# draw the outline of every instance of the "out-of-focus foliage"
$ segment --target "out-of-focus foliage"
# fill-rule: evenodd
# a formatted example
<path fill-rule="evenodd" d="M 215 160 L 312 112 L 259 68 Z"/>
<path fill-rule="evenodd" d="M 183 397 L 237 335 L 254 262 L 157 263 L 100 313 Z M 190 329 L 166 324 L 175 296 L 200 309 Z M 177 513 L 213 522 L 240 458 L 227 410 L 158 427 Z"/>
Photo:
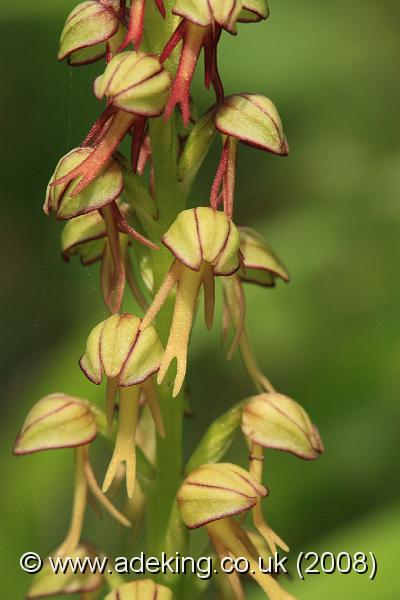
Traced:
<path fill-rule="evenodd" d="M 380 563 L 375 584 L 357 576 L 319 576 L 304 583 L 293 581 L 293 591 L 307 600 L 349 598 L 392 600 L 397 596 L 394 579 L 395 540 L 399 540 L 399 514 L 390 509 L 399 495 L 398 458 L 400 449 L 398 383 L 400 354 L 398 252 L 400 213 L 399 27 L 400 7 L 395 0 L 379 3 L 369 0 L 337 3 L 270 0 L 271 18 L 262 25 L 240 26 L 238 39 L 225 34 L 219 58 L 227 93 L 248 92 L 265 94 L 277 104 L 291 148 L 290 157 L 283 159 L 240 147 L 236 223 L 258 227 L 290 269 L 292 282 L 272 290 L 246 286 L 249 327 L 261 365 L 278 389 L 301 402 L 319 427 L 326 446 L 326 454 L 314 464 L 272 451 L 267 453 L 265 481 L 272 493 L 264 504 L 270 522 L 290 544 L 293 554 L 303 550 L 374 550 Z M 61 226 L 41 213 L 45 186 L 59 156 L 80 143 L 101 105 L 90 93 L 93 78 L 101 72 L 101 64 L 72 70 L 65 64 L 57 64 L 58 35 L 74 1 L 36 0 L 30 3 L 5 3 L 0 10 L 2 55 L 1 233 L 1 368 L 2 375 L 1 466 L 2 479 L 0 539 L 3 571 L 2 590 L 8 597 L 21 598 L 31 579 L 20 571 L 17 558 L 28 549 L 45 554 L 61 540 L 67 526 L 73 473 L 70 453 L 62 451 L 18 458 L 11 457 L 12 442 L 30 406 L 44 394 L 59 391 L 100 401 L 102 391 L 87 383 L 77 367 L 87 330 L 105 316 L 99 288 L 97 267 L 84 268 L 75 261 L 64 265 L 58 253 Z M 227 365 L 219 341 L 218 318 L 210 335 L 199 322 L 193 335 L 189 376 L 190 402 L 194 417 L 187 421 L 186 445 L 188 456 L 212 419 L 253 391 L 237 356 Z M 122 534 L 106 516 L 100 528 L 93 516 L 85 531 L 102 548 L 130 556 L 139 550 Z M 192 204 L 206 203 L 219 149 L 217 142 L 201 171 Z M 239 438 L 233 458 L 245 461 L 246 448 Z M 202 97 L 202 109 L 213 101 L 211 95 Z"/>

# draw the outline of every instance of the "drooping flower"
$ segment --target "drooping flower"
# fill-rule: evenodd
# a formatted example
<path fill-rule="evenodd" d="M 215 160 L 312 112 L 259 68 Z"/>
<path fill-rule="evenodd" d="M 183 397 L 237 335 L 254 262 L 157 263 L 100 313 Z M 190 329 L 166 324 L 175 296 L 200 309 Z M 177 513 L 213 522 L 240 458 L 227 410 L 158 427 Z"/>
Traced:
<path fill-rule="evenodd" d="M 107 491 L 116 475 L 121 462 L 126 464 L 126 483 L 128 496 L 132 497 L 135 485 L 136 469 L 135 437 L 138 415 L 140 391 L 150 377 L 159 370 L 163 352 L 155 327 L 149 327 L 142 331 L 140 327 L 142 320 L 131 314 L 115 315 L 100 323 L 91 332 L 87 341 L 86 351 L 80 360 L 80 367 L 88 379 L 97 385 L 102 382 L 103 376 L 107 377 L 106 411 L 108 426 L 111 431 L 117 392 L 119 393 L 119 410 L 118 429 L 114 452 L 103 483 L 103 492 Z M 163 426 L 156 395 L 148 393 L 146 397 L 159 433 L 163 436 Z"/>
<path fill-rule="evenodd" d="M 129 254 L 130 237 L 123 233 L 119 233 L 119 251 L 115 259 L 115 248 L 113 256 L 113 246 L 108 240 L 106 223 L 99 212 L 95 211 L 75 218 L 67 222 L 61 235 L 62 253 L 64 260 L 69 261 L 70 257 L 78 255 L 83 265 L 90 265 L 101 260 L 100 279 L 104 302 L 112 313 L 118 312 L 120 308 L 126 280 L 137 302 L 143 309 L 147 309 L 147 303 L 136 280 Z M 119 205 L 119 209 L 125 220 L 129 217 L 129 207 L 125 203 Z"/>
<path fill-rule="evenodd" d="M 89 491 L 93 498 L 119 522 L 125 526 L 130 526 L 129 520 L 117 510 L 100 489 L 89 460 L 89 445 L 95 439 L 98 429 L 96 421 L 96 415 L 91 405 L 83 399 L 59 393 L 46 396 L 37 402 L 30 411 L 18 436 L 14 446 L 14 454 L 23 455 L 45 450 L 61 448 L 75 448 L 75 487 L 73 505 L 70 527 L 67 536 L 54 554 L 59 555 L 69 555 L 77 550 L 81 535 Z"/>
<path fill-rule="evenodd" d="M 260 234 L 250 227 L 239 227 L 241 262 L 242 269 L 233 276 L 223 279 L 224 299 L 224 338 L 226 337 L 229 325 L 232 325 L 235 335 L 228 354 L 228 360 L 232 357 L 238 346 L 249 375 L 258 391 L 274 391 L 271 384 L 259 368 L 251 346 L 245 322 L 246 311 L 245 298 L 243 284 L 248 282 L 257 284 L 261 286 L 272 287 L 276 285 L 276 280 L 279 278 L 286 282 L 289 281 L 289 274 L 281 261 Z"/>
<path fill-rule="evenodd" d="M 249 573 L 263 589 L 271 600 L 293 600 L 292 596 L 285 591 L 272 576 L 260 570 L 258 562 L 258 553 L 246 532 L 233 517 L 245 514 L 267 495 L 267 489 L 262 485 L 247 471 L 233 464 L 227 463 L 203 465 L 189 474 L 179 490 L 177 496 L 178 506 L 182 519 L 188 528 L 193 529 L 205 526 L 208 534 L 220 558 L 230 555 L 247 559 L 250 568 Z"/>
<path fill-rule="evenodd" d="M 168 59 L 177 45 L 182 42 L 179 64 L 165 112 L 165 118 L 170 117 L 176 105 L 180 105 L 185 126 L 189 125 L 190 115 L 190 87 L 198 60 L 202 49 L 204 49 L 205 65 L 205 85 L 208 90 L 212 83 L 218 101 L 222 99 L 224 94 L 221 80 L 218 72 L 217 59 L 217 46 L 223 28 L 232 33 L 236 33 L 236 21 L 253 22 L 268 17 L 268 10 L 265 0 L 199 0 L 195 3 L 190 0 L 176 0 L 173 10 L 174 14 L 178 15 L 183 18 L 167 43 L 161 57 L 162 62 Z"/>
<path fill-rule="evenodd" d="M 263 96 L 244 93 L 225 97 L 221 103 L 216 114 L 215 121 L 216 128 L 223 135 L 223 149 L 211 191 L 210 204 L 216 209 L 222 201 L 226 213 L 231 217 L 233 212 L 237 156 L 237 145 L 239 141 L 251 146 L 285 157 L 289 151 L 288 145 L 284 135 L 280 118 L 276 108 L 272 101 Z"/>
<path fill-rule="evenodd" d="M 67 57 L 69 65 L 76 66 L 92 63 L 105 56 L 111 57 L 120 45 L 125 35 L 125 30 L 120 19 L 120 0 L 87 0 L 77 5 L 68 16 L 61 35 L 58 59 L 63 60 Z"/>
<path fill-rule="evenodd" d="M 69 153 L 60 160 L 49 183 L 43 208 L 46 215 L 54 211 L 60 220 L 73 220 L 66 229 L 68 237 L 73 239 L 67 242 L 66 251 L 68 247 L 81 246 L 85 241 L 85 233 L 81 234 L 81 229 L 88 229 L 89 240 L 107 236 L 106 248 L 99 242 L 92 244 L 89 251 L 97 253 L 102 246 L 104 257 L 102 275 L 102 287 L 106 303 L 111 312 L 119 312 L 122 301 L 126 275 L 124 260 L 125 249 L 121 244 L 121 234 L 124 233 L 139 242 L 153 249 L 158 247 L 130 226 L 127 219 L 129 213 L 119 201 L 119 196 L 123 188 L 123 179 L 121 169 L 113 157 L 91 183 L 76 195 L 76 189 L 79 184 L 74 179 L 54 186 L 53 183 L 71 171 L 78 168 L 94 155 L 95 150 L 91 148 L 77 148 Z M 98 257 L 89 254 L 88 261 L 92 262 Z"/>
<path fill-rule="evenodd" d="M 104 73 L 95 80 L 94 93 L 99 100 L 107 96 L 108 106 L 92 128 L 84 143 L 85 147 L 90 144 L 94 148 L 84 149 L 89 153 L 83 161 L 51 182 L 51 187 L 65 186 L 74 180 L 78 180 L 70 196 L 75 197 L 92 183 L 109 162 L 114 151 L 127 133 L 132 131 L 132 168 L 136 173 L 137 162 L 145 133 L 148 118 L 160 115 L 164 109 L 170 85 L 170 76 L 156 57 L 140 52 L 131 51 L 117 54 L 108 64 Z"/>
<path fill-rule="evenodd" d="M 177 360 L 176 376 L 173 391 L 173 397 L 178 394 L 183 383 L 186 371 L 189 338 L 200 288 L 204 286 L 206 324 L 210 329 L 213 320 L 215 296 L 214 276 L 229 276 L 239 269 L 239 233 L 232 221 L 223 213 L 208 207 L 200 207 L 182 211 L 161 240 L 176 258 L 142 322 L 141 329 L 145 330 L 160 310 L 168 295 L 176 285 L 177 290 L 174 313 L 167 345 L 158 376 L 158 383 L 162 382 L 173 359 Z"/>
<path fill-rule="evenodd" d="M 146 0 L 131 0 L 129 25 L 128 31 L 124 39 L 120 49 L 125 49 L 131 42 L 137 51 L 138 50 L 142 39 L 144 27 L 144 19 L 146 4 Z M 155 3 L 162 17 L 165 18 L 166 14 L 163 0 L 154 0 Z"/>
<path fill-rule="evenodd" d="M 112 591 L 105 597 L 105 600 L 172 600 L 173 596 L 170 589 L 163 585 L 157 584 L 150 579 L 142 579 L 123 584 L 119 588 Z"/>
<path fill-rule="evenodd" d="M 257 482 L 262 483 L 264 452 L 264 448 L 275 449 L 291 453 L 305 460 L 315 460 L 323 451 L 323 445 L 318 430 L 302 407 L 298 403 L 284 395 L 274 392 L 270 392 L 251 397 L 246 402 L 242 415 L 242 430 L 248 442 L 250 450 L 250 472 Z M 257 502 L 253 510 L 253 520 L 256 527 L 269 544 L 271 551 L 275 552 L 276 544 L 285 547 L 280 540 L 265 521 L 262 512 L 261 503 Z"/>
<path fill-rule="evenodd" d="M 81 599 L 92 598 L 91 594 L 96 592 L 102 586 L 103 580 L 103 575 L 99 572 L 92 572 L 89 568 L 83 573 L 79 573 L 71 566 L 78 563 L 78 561 L 84 561 L 87 556 L 90 560 L 94 560 L 101 555 L 98 549 L 88 542 L 82 542 L 76 547 L 74 551 L 69 553 L 71 559 L 71 563 L 64 571 L 59 570 L 55 572 L 54 565 L 50 561 L 48 557 L 45 561 L 43 567 L 40 572 L 33 576 L 32 583 L 26 596 L 26 600 L 36 600 L 40 598 L 47 598 L 51 596 L 72 595 L 80 594 Z"/>

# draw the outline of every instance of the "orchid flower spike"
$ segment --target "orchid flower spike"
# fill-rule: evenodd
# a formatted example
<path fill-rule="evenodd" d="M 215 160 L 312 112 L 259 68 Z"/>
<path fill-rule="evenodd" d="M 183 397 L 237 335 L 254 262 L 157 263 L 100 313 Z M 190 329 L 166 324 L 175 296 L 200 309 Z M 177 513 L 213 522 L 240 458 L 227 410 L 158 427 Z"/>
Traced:
<path fill-rule="evenodd" d="M 108 490 L 122 462 L 126 464 L 126 484 L 128 496 L 132 497 L 135 485 L 136 471 L 136 462 L 135 441 L 141 388 L 150 377 L 159 370 L 163 351 L 158 335 L 154 327 L 149 327 L 142 331 L 140 318 L 130 314 L 122 315 L 114 315 L 97 325 L 91 332 L 87 341 L 86 351 L 80 360 L 80 367 L 88 379 L 99 386 L 105 375 L 107 379 L 106 412 L 109 430 L 112 429 L 114 410 L 117 392 L 119 392 L 119 414 L 118 429 L 114 452 L 103 483 L 103 493 Z M 161 416 L 156 395 L 146 394 L 150 409 L 158 431 L 162 435 L 163 429 Z"/>
<path fill-rule="evenodd" d="M 274 104 L 268 98 L 258 95 L 243 93 L 226 97 L 220 104 L 215 119 L 215 125 L 217 129 L 223 135 L 223 149 L 211 191 L 210 204 L 216 209 L 222 201 L 226 213 L 231 217 L 233 213 L 237 156 L 237 145 L 239 141 L 249 145 L 277 155 L 286 156 L 290 150 L 283 132 L 281 120 Z"/>
<path fill-rule="evenodd" d="M 83 265 L 90 265 L 98 261 L 101 261 L 100 278 L 102 291 L 105 304 L 111 313 L 117 313 L 121 306 L 126 280 L 139 306 L 146 310 L 147 302 L 136 280 L 129 254 L 130 237 L 123 233 L 114 234 L 113 222 L 108 222 L 109 231 L 107 231 L 106 221 L 97 210 L 68 221 L 63 230 L 61 238 L 62 250 L 62 255 L 65 261 L 69 261 L 70 257 L 78 255 Z M 129 217 L 129 208 L 128 204 L 123 203 L 118 206 L 120 212 L 125 220 Z"/>
<path fill-rule="evenodd" d="M 105 600 L 172 600 L 173 596 L 171 590 L 165 586 L 160 584 L 156 584 L 152 579 L 142 579 L 123 584 L 123 585 L 109 593 L 105 598 Z"/>
<path fill-rule="evenodd" d="M 247 471 L 233 464 L 227 463 L 202 465 L 188 476 L 179 490 L 177 496 L 177 501 L 182 520 L 188 528 L 193 529 L 205 526 L 208 534 L 220 558 L 229 555 L 236 557 L 243 557 L 247 560 L 250 567 L 249 574 L 255 579 L 271 600 L 293 600 L 292 596 L 285 591 L 272 576 L 261 571 L 257 561 L 258 553 L 248 535 L 234 518 L 238 515 L 244 515 L 268 494 L 267 489 L 262 485 Z"/>
<path fill-rule="evenodd" d="M 78 150 L 86 152 L 85 158 L 68 170 L 58 174 L 49 186 L 65 190 L 71 181 L 77 180 L 70 194 L 73 199 L 87 188 L 109 164 L 112 154 L 127 133 L 132 131 L 132 168 L 136 173 L 137 162 L 144 137 L 148 118 L 160 115 L 164 109 L 170 86 L 170 76 L 156 57 L 142 52 L 129 51 L 116 54 L 108 64 L 104 73 L 95 80 L 94 93 L 98 99 L 107 98 L 108 106 L 92 128 L 84 143 L 85 148 Z M 92 148 L 87 148 L 88 144 L 92 144 Z"/>
<path fill-rule="evenodd" d="M 232 325 L 235 334 L 230 348 L 228 352 L 228 360 L 232 357 L 238 346 L 246 369 L 258 392 L 274 391 L 273 387 L 260 369 L 251 346 L 245 322 L 246 313 L 245 298 L 243 287 L 243 283 L 249 282 L 268 287 L 274 287 L 278 278 L 288 283 L 290 277 L 282 262 L 273 251 L 263 237 L 255 230 L 249 227 L 239 227 L 241 262 L 241 270 L 233 276 L 222 280 L 224 292 L 224 314 L 223 339 L 227 336 L 229 325 Z"/>
<path fill-rule="evenodd" d="M 92 407 L 86 400 L 64 394 L 57 393 L 46 396 L 37 402 L 29 412 L 21 431 L 17 437 L 14 448 L 14 454 L 23 455 L 45 450 L 61 448 L 75 448 L 75 487 L 72 513 L 70 526 L 67 536 L 55 554 L 64 556 L 76 551 L 80 540 L 86 508 L 88 493 L 90 492 L 93 498 L 119 522 L 125 526 L 130 527 L 130 521 L 117 510 L 100 489 L 89 460 L 89 445 L 95 438 L 97 434 L 96 416 Z"/>
<path fill-rule="evenodd" d="M 143 35 L 144 25 L 144 19 L 146 4 L 146 0 L 131 0 L 129 25 L 128 31 L 119 50 L 125 49 L 131 42 L 137 51 L 140 46 Z M 154 0 L 155 3 L 162 17 L 165 18 L 166 14 L 163 0 Z"/>
<path fill-rule="evenodd" d="M 274 392 L 250 397 L 247 401 L 242 414 L 242 430 L 248 442 L 250 449 L 250 472 L 257 482 L 262 483 L 264 448 L 275 449 L 291 453 L 305 460 L 315 460 L 324 450 L 318 430 L 302 407 L 298 403 L 284 395 Z M 253 521 L 255 526 L 265 539 L 274 554 L 277 545 L 287 550 L 286 546 L 267 524 L 264 519 L 260 502 L 257 503 L 253 509 Z"/>
<path fill-rule="evenodd" d="M 174 398 L 179 392 L 185 377 L 189 339 L 200 288 L 204 286 L 205 304 L 205 319 L 208 329 L 212 326 L 215 298 L 215 276 L 229 276 L 239 269 L 239 233 L 232 221 L 223 213 L 208 207 L 200 207 L 182 211 L 161 240 L 176 258 L 142 322 L 141 329 L 145 330 L 160 310 L 171 290 L 176 286 L 177 290 L 174 313 L 168 341 L 158 376 L 158 383 L 162 382 L 173 359 L 177 360 L 176 376 L 173 391 Z"/>
<path fill-rule="evenodd" d="M 85 65 L 96 61 L 104 57 L 111 58 L 120 45 L 125 35 L 125 29 L 121 22 L 119 13 L 120 9 L 120 0 L 87 0 L 77 5 L 68 16 L 61 35 L 58 59 L 63 61 L 66 57 L 71 66 Z"/>

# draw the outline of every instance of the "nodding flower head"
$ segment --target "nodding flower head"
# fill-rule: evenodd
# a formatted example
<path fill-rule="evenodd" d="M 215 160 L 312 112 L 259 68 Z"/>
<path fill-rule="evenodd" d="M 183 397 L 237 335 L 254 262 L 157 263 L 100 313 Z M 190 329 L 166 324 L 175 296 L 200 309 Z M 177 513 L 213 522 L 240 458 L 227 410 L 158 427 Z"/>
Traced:
<path fill-rule="evenodd" d="M 178 492 L 177 499 L 181 516 L 186 526 L 191 529 L 195 529 L 213 522 L 243 513 L 251 509 L 255 504 L 258 497 L 265 497 L 268 493 L 266 488 L 253 479 L 247 471 L 233 464 L 228 463 L 204 464 L 191 473 L 186 479 Z"/>
<path fill-rule="evenodd" d="M 119 1 L 113 0 L 88 0 L 77 5 L 68 16 L 61 35 L 58 59 L 63 60 L 67 57 L 69 65 L 78 66 L 94 62 L 105 56 L 113 53 L 121 43 L 124 35 L 124 29 L 120 21 L 118 13 L 119 9 Z"/>
<path fill-rule="evenodd" d="M 220 558 L 229 554 L 235 557 L 245 557 L 250 567 L 249 573 L 261 586 L 271 600 L 288 600 L 293 598 L 284 591 L 271 576 L 261 572 L 257 564 L 258 553 L 245 530 L 240 527 L 240 522 L 232 518 L 238 515 L 243 515 L 250 510 L 268 494 L 267 490 L 247 471 L 233 464 L 226 463 L 205 464 L 189 474 L 179 490 L 177 496 L 178 506 L 182 519 L 188 528 L 192 529 L 205 526 L 209 536 Z"/>
<path fill-rule="evenodd" d="M 277 393 L 266 393 L 250 397 L 243 410 L 242 431 L 249 441 L 262 447 L 279 450 L 291 453 L 303 459 L 314 460 L 323 452 L 323 445 L 317 428 L 311 421 L 305 410 L 296 402 L 287 396 Z"/>
<path fill-rule="evenodd" d="M 182 211 L 161 240 L 170 250 L 175 257 L 174 261 L 167 276 L 156 295 L 152 304 L 141 325 L 143 329 L 147 327 L 159 311 L 173 287 L 177 285 L 177 292 L 174 313 L 169 338 L 158 376 L 158 382 L 162 381 L 173 359 L 177 358 L 177 372 L 173 392 L 174 397 L 178 394 L 183 383 L 186 371 L 188 344 L 200 287 L 203 285 L 205 296 L 205 314 L 206 324 L 210 328 L 213 320 L 215 296 L 214 283 L 214 276 L 227 276 L 237 271 L 239 267 L 239 233 L 232 221 L 223 213 L 208 207 L 200 207 Z"/>
<path fill-rule="evenodd" d="M 123 584 L 123 585 L 109 593 L 104 599 L 106 600 L 172 600 L 173 596 L 171 590 L 165 586 L 156 583 L 149 579 L 143 579 Z"/>
<path fill-rule="evenodd" d="M 113 152 L 127 133 L 132 131 L 132 168 L 136 173 L 137 164 L 146 129 L 147 119 L 158 115 L 163 111 L 170 86 L 170 77 L 160 64 L 157 57 L 143 53 L 131 51 L 117 54 L 108 64 L 104 73 L 95 80 L 94 87 L 95 95 L 100 99 L 107 96 L 108 106 L 96 122 L 86 138 L 84 145 L 92 145 L 89 156 L 78 165 L 52 182 L 51 186 L 64 186 L 74 179 L 79 180 L 73 189 L 72 196 L 76 196 L 91 184 L 110 160 Z"/>
<path fill-rule="evenodd" d="M 97 418 L 99 411 L 86 400 L 65 394 L 58 393 L 47 396 L 38 401 L 29 412 L 21 431 L 16 440 L 14 448 L 14 454 L 19 455 L 60 448 L 75 448 L 75 487 L 73 508 L 70 527 L 65 539 L 56 552 L 61 555 L 77 552 L 82 530 L 87 500 L 89 490 L 94 498 L 120 523 L 127 527 L 131 526 L 129 520 L 117 510 L 101 491 L 89 461 L 89 445 L 95 438 L 98 432 Z M 46 585 L 55 585 L 55 580 L 46 582 L 42 579 L 33 586 L 35 593 L 27 597 L 41 597 L 39 590 L 46 589 Z"/>
<path fill-rule="evenodd" d="M 54 182 L 61 179 L 73 170 L 77 169 L 93 156 L 95 149 L 87 147 L 79 147 L 71 151 L 60 159 L 50 180 L 43 209 L 47 215 L 54 211 L 59 220 L 66 220 L 98 210 L 115 201 L 121 194 L 123 187 L 122 173 L 117 163 L 111 158 L 89 185 L 77 193 L 78 182 L 70 180 L 55 185 Z"/>
<path fill-rule="evenodd" d="M 290 398 L 275 392 L 270 392 L 251 397 L 246 402 L 242 415 L 242 430 L 248 442 L 250 450 L 250 471 L 257 481 L 262 482 L 264 452 L 264 448 L 280 450 L 291 453 L 303 459 L 314 460 L 323 452 L 323 445 L 317 429 L 301 406 Z M 288 551 L 287 546 L 277 535 L 265 521 L 259 501 L 252 511 L 254 524 L 258 530 L 267 542 L 273 554 L 277 545 Z"/>
<path fill-rule="evenodd" d="M 122 315 L 114 315 L 96 326 L 89 335 L 85 352 L 80 361 L 80 367 L 88 379 L 96 384 L 100 384 L 105 375 L 107 379 L 107 418 L 109 429 L 111 431 L 117 391 L 119 394 L 119 424 L 114 452 L 103 485 L 103 492 L 108 491 L 121 463 L 126 463 L 127 495 L 132 496 L 135 484 L 136 468 L 135 439 L 141 386 L 159 369 L 163 353 L 163 348 L 154 327 L 150 326 L 144 330 L 140 329 L 141 319 L 128 313 Z M 156 395 L 148 394 L 149 407 L 160 433 L 162 433 L 162 423 Z"/>
<path fill-rule="evenodd" d="M 28 454 L 44 450 L 60 448 L 71 448 L 86 445 L 93 441 L 97 434 L 96 419 L 88 402 L 79 398 L 60 393 L 46 396 L 37 402 L 30 411 L 16 440 L 14 448 L 14 454 L 19 455 Z"/>
<path fill-rule="evenodd" d="M 219 164 L 211 191 L 211 205 L 216 209 L 222 201 L 228 215 L 232 216 L 235 185 L 235 180 L 237 157 L 237 146 L 238 142 L 270 152 L 277 155 L 286 156 L 289 150 L 277 109 L 271 100 L 263 96 L 244 93 L 225 97 L 220 104 L 216 113 L 215 122 L 216 129 L 223 135 L 224 144 Z"/>
<path fill-rule="evenodd" d="M 240 273 L 240 277 L 243 281 L 269 287 L 275 286 L 277 278 L 281 278 L 283 281 L 288 282 L 290 278 L 289 274 L 280 260 L 269 246 L 261 234 L 249 227 L 239 227 L 240 239 L 240 249 L 242 257 L 242 264 L 243 268 Z"/>

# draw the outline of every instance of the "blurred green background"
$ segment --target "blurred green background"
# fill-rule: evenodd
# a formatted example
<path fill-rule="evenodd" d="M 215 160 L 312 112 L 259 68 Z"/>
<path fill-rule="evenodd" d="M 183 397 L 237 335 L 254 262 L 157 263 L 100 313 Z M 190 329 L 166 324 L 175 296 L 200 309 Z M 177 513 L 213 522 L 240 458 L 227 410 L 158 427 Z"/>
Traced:
<path fill-rule="evenodd" d="M 236 222 L 259 227 L 290 269 L 293 281 L 271 290 L 247 286 L 249 328 L 262 367 L 278 388 L 303 404 L 320 428 L 327 451 L 317 463 L 302 462 L 289 455 L 269 454 L 266 463 L 266 482 L 272 492 L 265 506 L 272 525 L 290 545 L 294 555 L 302 550 L 375 552 L 379 570 L 374 583 L 359 575 L 312 575 L 303 584 L 294 577 L 288 588 L 303 600 L 360 599 L 395 600 L 398 596 L 396 571 L 400 537 L 399 476 L 400 425 L 399 376 L 400 353 L 398 251 L 400 204 L 399 34 L 400 6 L 397 0 L 337 2 L 270 0 L 271 18 L 259 26 L 241 26 L 238 39 L 224 34 L 219 58 L 227 93 L 247 91 L 268 95 L 277 104 L 292 151 L 286 160 L 240 147 Z M 91 94 L 91 81 L 102 65 L 73 70 L 56 60 L 59 32 L 74 0 L 36 0 L 32 3 L 3 3 L 0 10 L 2 55 L 1 132 L 2 213 L 0 223 L 2 246 L 1 342 L 2 401 L 1 426 L 1 585 L 3 597 L 21 599 L 31 579 L 17 565 L 22 552 L 33 549 L 44 555 L 58 544 L 67 528 L 73 471 L 71 455 L 67 450 L 15 459 L 11 455 L 12 442 L 28 410 L 40 396 L 53 391 L 64 391 L 101 401 L 101 391 L 85 381 L 76 364 L 89 330 L 105 313 L 100 296 L 97 267 L 85 269 L 75 261 L 64 265 L 59 254 L 60 225 L 40 211 L 46 183 L 59 157 L 80 142 L 100 109 Z M 253 391 L 237 356 L 227 365 L 219 341 L 219 319 L 209 335 L 199 322 L 192 341 L 189 386 L 194 417 L 185 423 L 188 454 L 212 418 Z M 107 549 L 120 531 L 106 516 L 101 526 L 91 517 L 85 533 Z M 192 199 L 205 205 L 218 151 L 218 143 L 204 165 Z M 233 457 L 244 464 L 246 452 L 239 435 Z M 196 90 L 204 109 L 213 97 L 204 96 L 199 81 Z M 125 539 L 124 551 L 133 556 L 133 549 Z M 251 598 L 262 597 L 255 589 Z"/>

